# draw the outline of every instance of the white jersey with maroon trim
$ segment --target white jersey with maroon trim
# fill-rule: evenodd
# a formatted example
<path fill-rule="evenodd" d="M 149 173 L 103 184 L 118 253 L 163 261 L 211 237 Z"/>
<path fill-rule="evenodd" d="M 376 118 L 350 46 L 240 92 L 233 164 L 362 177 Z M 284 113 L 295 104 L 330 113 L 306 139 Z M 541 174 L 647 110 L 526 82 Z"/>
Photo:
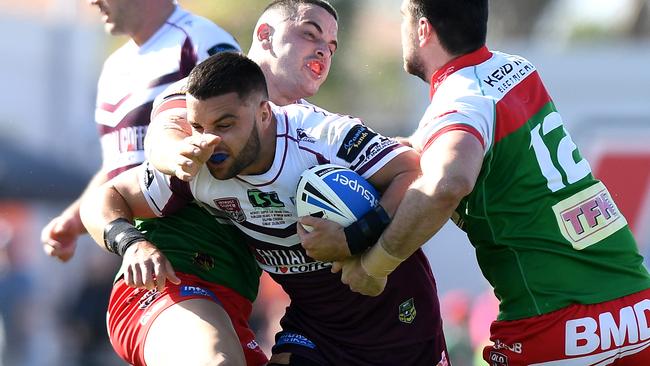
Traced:
<path fill-rule="evenodd" d="M 160 173 L 147 164 L 142 165 L 144 172 L 141 187 L 152 209 L 160 216 L 173 212 L 178 206 L 195 198 L 204 204 L 208 210 L 219 216 L 225 215 L 250 238 L 249 243 L 254 249 L 260 267 L 273 274 L 296 274 L 316 271 L 330 266 L 330 264 L 315 261 L 307 256 L 301 245 L 296 229 L 297 216 L 295 205 L 295 196 L 298 180 L 303 171 L 317 164 L 331 163 L 351 168 L 365 178 L 369 178 L 389 161 L 409 148 L 399 144 L 394 140 L 380 135 L 363 125 L 361 121 L 352 117 L 333 114 L 312 105 L 295 104 L 283 107 L 272 106 L 277 123 L 276 152 L 272 167 L 261 175 L 241 175 L 229 180 L 216 180 L 205 165 L 189 184 Z"/>
<path fill-rule="evenodd" d="M 106 60 L 99 80 L 95 118 L 100 132 L 103 156 L 103 165 L 111 177 L 128 168 L 144 162 L 143 144 L 154 98 L 172 83 L 187 76 L 195 65 L 212 54 L 226 50 L 241 50 L 234 38 L 220 27 L 205 18 L 197 16 L 178 7 L 164 24 L 145 44 L 138 46 L 132 39 L 114 53 Z"/>

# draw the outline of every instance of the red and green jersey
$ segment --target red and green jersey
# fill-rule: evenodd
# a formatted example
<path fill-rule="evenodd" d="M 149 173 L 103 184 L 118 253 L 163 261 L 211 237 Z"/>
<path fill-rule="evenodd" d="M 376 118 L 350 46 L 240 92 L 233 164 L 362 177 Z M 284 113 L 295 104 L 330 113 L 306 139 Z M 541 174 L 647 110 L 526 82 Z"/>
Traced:
<path fill-rule="evenodd" d="M 214 216 L 195 204 L 189 204 L 178 212 L 167 217 L 136 221 L 136 227 L 146 235 L 148 240 L 155 244 L 164 254 L 172 265 L 175 271 L 195 275 L 204 280 L 230 288 L 251 301 L 255 300 L 258 291 L 260 270 L 252 254 L 245 244 L 245 239 L 242 233 L 232 225 L 217 222 Z"/>
<path fill-rule="evenodd" d="M 432 100 L 412 140 L 415 148 L 423 152 L 440 135 L 452 130 L 464 130 L 476 136 L 486 149 L 483 164 L 473 192 L 462 200 L 453 219 L 467 234 L 475 249 L 480 268 L 500 300 L 500 320 L 518 319 L 547 313 L 574 303 L 588 304 L 606 301 L 636 292 L 650 287 L 650 276 L 643 265 L 634 239 L 624 218 L 604 185 L 593 176 L 588 162 L 581 156 L 544 86 L 535 67 L 527 60 L 517 56 L 490 51 L 485 47 L 454 60 L 433 75 L 431 94 Z"/>

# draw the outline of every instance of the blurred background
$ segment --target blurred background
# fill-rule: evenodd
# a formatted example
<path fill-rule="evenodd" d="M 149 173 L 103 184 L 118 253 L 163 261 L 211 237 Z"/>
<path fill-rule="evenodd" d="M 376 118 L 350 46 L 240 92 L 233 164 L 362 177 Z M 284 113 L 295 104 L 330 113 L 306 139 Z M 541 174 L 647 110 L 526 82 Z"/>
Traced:
<path fill-rule="evenodd" d="M 44 255 L 39 239 L 40 229 L 78 195 L 100 163 L 100 151 L 94 119 L 95 87 L 103 60 L 127 39 L 105 36 L 98 14 L 84 1 L 58 0 L 0 0 L 0 100 L 0 366 L 123 365 L 111 350 L 105 331 L 105 309 L 118 259 L 103 252 L 86 237 L 79 244 L 76 256 L 65 265 Z M 634 231 L 642 253 L 650 258 L 650 59 L 650 0 L 491 0 L 489 48 L 522 55 L 536 64 L 571 134 L 597 176 L 607 184 Z M 340 15 L 339 46 L 328 81 L 311 101 L 329 110 L 359 116 L 370 126 L 387 135 L 409 135 L 415 128 L 428 102 L 428 85 L 402 71 L 399 25 L 399 0 L 332 0 Z M 475 351 L 487 339 L 490 322 L 496 317 L 496 301 L 476 266 L 473 250 L 463 233 L 449 225 L 425 246 L 438 282 L 451 357 L 455 366 L 479 365 Z M 182 6 L 211 19 L 236 36 L 245 51 L 250 44 L 252 28 L 267 0 L 179 0 Z M 253 325 L 267 353 L 285 300 L 279 289 L 265 285 L 257 303 Z"/>

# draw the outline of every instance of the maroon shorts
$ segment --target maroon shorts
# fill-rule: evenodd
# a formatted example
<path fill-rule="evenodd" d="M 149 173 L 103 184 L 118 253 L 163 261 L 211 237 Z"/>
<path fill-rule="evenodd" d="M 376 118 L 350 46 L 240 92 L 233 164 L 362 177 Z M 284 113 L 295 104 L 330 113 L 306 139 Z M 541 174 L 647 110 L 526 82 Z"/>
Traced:
<path fill-rule="evenodd" d="M 151 325 L 156 317 L 166 309 L 185 300 L 200 298 L 209 299 L 222 306 L 229 316 L 240 341 L 247 361 L 247 365 L 266 365 L 267 359 L 255 340 L 254 334 L 247 323 L 252 309 L 251 302 L 229 288 L 204 281 L 196 276 L 182 273 L 176 273 L 181 281 L 181 285 L 175 285 L 167 281 L 163 291 L 140 289 L 133 288 L 126 285 L 123 279 L 119 279 L 114 285 L 109 302 L 107 316 L 107 323 L 109 338 L 114 349 L 122 359 L 132 365 L 139 366 L 145 366 L 144 353 L 144 346 L 146 337 Z"/>
<path fill-rule="evenodd" d="M 483 358 L 492 366 L 515 366 L 520 365 L 543 366 L 578 366 L 597 365 L 628 366 L 650 365 L 650 288 L 640 292 L 602 303 L 587 305 L 575 304 L 551 313 L 526 319 L 511 321 L 494 321 L 491 326 L 491 340 L 494 344 L 483 349 Z"/>

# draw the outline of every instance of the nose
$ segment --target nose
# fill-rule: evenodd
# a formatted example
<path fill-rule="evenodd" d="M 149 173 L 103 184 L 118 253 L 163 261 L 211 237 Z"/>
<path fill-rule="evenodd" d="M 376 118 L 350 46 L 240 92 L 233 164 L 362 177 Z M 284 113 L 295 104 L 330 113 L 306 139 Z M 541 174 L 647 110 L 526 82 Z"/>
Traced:
<path fill-rule="evenodd" d="M 320 42 L 317 47 L 315 52 L 318 58 L 323 59 L 324 59 L 330 55 L 330 52 L 328 46 L 325 42 Z"/>

